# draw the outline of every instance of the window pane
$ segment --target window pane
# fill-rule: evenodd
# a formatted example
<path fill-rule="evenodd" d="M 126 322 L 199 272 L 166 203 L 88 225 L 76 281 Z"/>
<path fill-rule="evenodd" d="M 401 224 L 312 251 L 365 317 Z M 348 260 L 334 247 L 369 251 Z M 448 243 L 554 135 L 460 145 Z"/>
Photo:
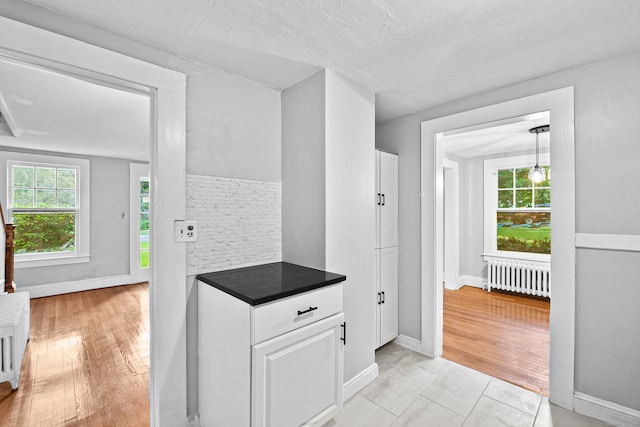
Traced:
<path fill-rule="evenodd" d="M 528 189 L 526 190 L 516 190 L 516 208 L 523 208 L 532 207 L 532 190 Z"/>
<path fill-rule="evenodd" d="M 149 213 L 141 213 L 140 216 L 140 230 L 149 230 Z"/>
<path fill-rule="evenodd" d="M 56 190 L 50 190 L 36 189 L 36 208 L 56 208 Z"/>
<path fill-rule="evenodd" d="M 535 188 L 536 187 L 549 187 L 551 186 L 550 179 L 550 167 L 548 166 L 541 166 L 541 169 L 544 171 L 546 180 L 540 183 L 534 183 Z"/>
<path fill-rule="evenodd" d="M 550 189 L 536 189 L 535 196 L 535 207 L 550 207 Z"/>
<path fill-rule="evenodd" d="M 28 187 L 32 188 L 34 183 L 34 168 L 25 166 L 13 166 L 12 171 L 13 176 L 12 177 L 13 187 Z"/>
<path fill-rule="evenodd" d="M 499 170 L 498 173 L 498 188 L 513 188 L 513 169 L 507 169 L 503 170 Z"/>
<path fill-rule="evenodd" d="M 12 204 L 14 208 L 34 208 L 34 189 L 13 189 L 13 199 Z"/>
<path fill-rule="evenodd" d="M 499 190 L 498 193 L 498 208 L 512 208 L 513 206 L 513 190 Z"/>
<path fill-rule="evenodd" d="M 67 208 L 71 208 L 76 207 L 76 199 L 75 201 L 76 194 L 76 190 L 57 190 L 58 202 L 58 207 Z"/>
<path fill-rule="evenodd" d="M 36 167 L 36 188 L 56 188 L 56 168 L 52 168 Z"/>
<path fill-rule="evenodd" d="M 520 168 L 516 169 L 516 187 L 519 188 L 531 188 L 532 186 L 532 182 L 528 177 L 529 169 L 531 168 Z"/>
<path fill-rule="evenodd" d="M 13 220 L 17 227 L 15 231 L 15 240 L 15 254 L 62 252 L 75 251 L 75 213 L 13 213 Z"/>
<path fill-rule="evenodd" d="M 538 212 L 497 212 L 497 250 L 508 251 L 550 254 L 551 250 L 550 239 L 550 212 L 542 211 Z"/>
<path fill-rule="evenodd" d="M 64 189 L 76 189 L 76 170 L 72 169 L 66 169 L 59 168 L 57 171 L 57 187 Z"/>
<path fill-rule="evenodd" d="M 144 195 L 145 194 L 149 194 L 149 178 L 145 177 L 141 178 L 140 179 L 140 194 Z"/>

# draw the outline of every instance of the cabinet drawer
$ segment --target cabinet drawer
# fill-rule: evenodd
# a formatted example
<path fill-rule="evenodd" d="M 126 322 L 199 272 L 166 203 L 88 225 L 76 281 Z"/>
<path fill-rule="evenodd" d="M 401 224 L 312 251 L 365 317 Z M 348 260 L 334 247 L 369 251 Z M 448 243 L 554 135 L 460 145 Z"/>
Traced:
<path fill-rule="evenodd" d="M 338 313 L 343 310 L 343 284 L 337 284 L 262 305 L 252 308 L 252 328 L 251 343 L 256 344 Z"/>

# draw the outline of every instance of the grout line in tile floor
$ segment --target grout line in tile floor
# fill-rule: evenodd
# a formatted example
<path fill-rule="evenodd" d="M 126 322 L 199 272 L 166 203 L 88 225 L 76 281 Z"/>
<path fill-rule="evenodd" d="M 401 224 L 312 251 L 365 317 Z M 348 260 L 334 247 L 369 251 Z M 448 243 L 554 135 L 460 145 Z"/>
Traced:
<path fill-rule="evenodd" d="M 502 425 L 516 427 L 549 427 L 561 425 L 601 427 L 609 425 L 550 404 L 546 397 L 445 359 L 432 359 L 394 343 L 389 343 L 376 352 L 376 361 L 379 366 L 379 377 L 345 403 L 343 411 L 323 426 L 326 427 L 381 427 L 396 426 L 415 427 L 422 426 L 471 427 L 481 425 Z M 425 384 L 415 382 L 419 374 L 428 380 Z M 543 405 L 550 406 L 543 413 Z M 401 394 L 407 390 L 412 390 L 405 395 Z M 406 380 L 406 390 L 402 385 Z"/>

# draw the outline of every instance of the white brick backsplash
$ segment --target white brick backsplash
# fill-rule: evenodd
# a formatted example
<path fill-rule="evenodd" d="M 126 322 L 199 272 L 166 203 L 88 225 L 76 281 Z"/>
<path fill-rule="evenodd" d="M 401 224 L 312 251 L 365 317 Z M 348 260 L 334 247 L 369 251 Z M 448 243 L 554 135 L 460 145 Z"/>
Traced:
<path fill-rule="evenodd" d="M 198 242 L 186 243 L 187 261 L 187 274 L 191 275 L 256 264 L 281 261 L 281 183 L 259 181 L 188 174 L 186 180 L 186 219 L 198 221 Z"/>

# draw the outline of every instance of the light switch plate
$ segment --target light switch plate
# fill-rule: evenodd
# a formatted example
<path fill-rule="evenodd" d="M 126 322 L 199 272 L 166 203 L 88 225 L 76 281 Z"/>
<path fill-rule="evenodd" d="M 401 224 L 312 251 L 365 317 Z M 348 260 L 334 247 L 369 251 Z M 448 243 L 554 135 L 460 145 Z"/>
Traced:
<path fill-rule="evenodd" d="M 175 242 L 197 242 L 197 221 L 176 220 L 174 223 Z"/>

